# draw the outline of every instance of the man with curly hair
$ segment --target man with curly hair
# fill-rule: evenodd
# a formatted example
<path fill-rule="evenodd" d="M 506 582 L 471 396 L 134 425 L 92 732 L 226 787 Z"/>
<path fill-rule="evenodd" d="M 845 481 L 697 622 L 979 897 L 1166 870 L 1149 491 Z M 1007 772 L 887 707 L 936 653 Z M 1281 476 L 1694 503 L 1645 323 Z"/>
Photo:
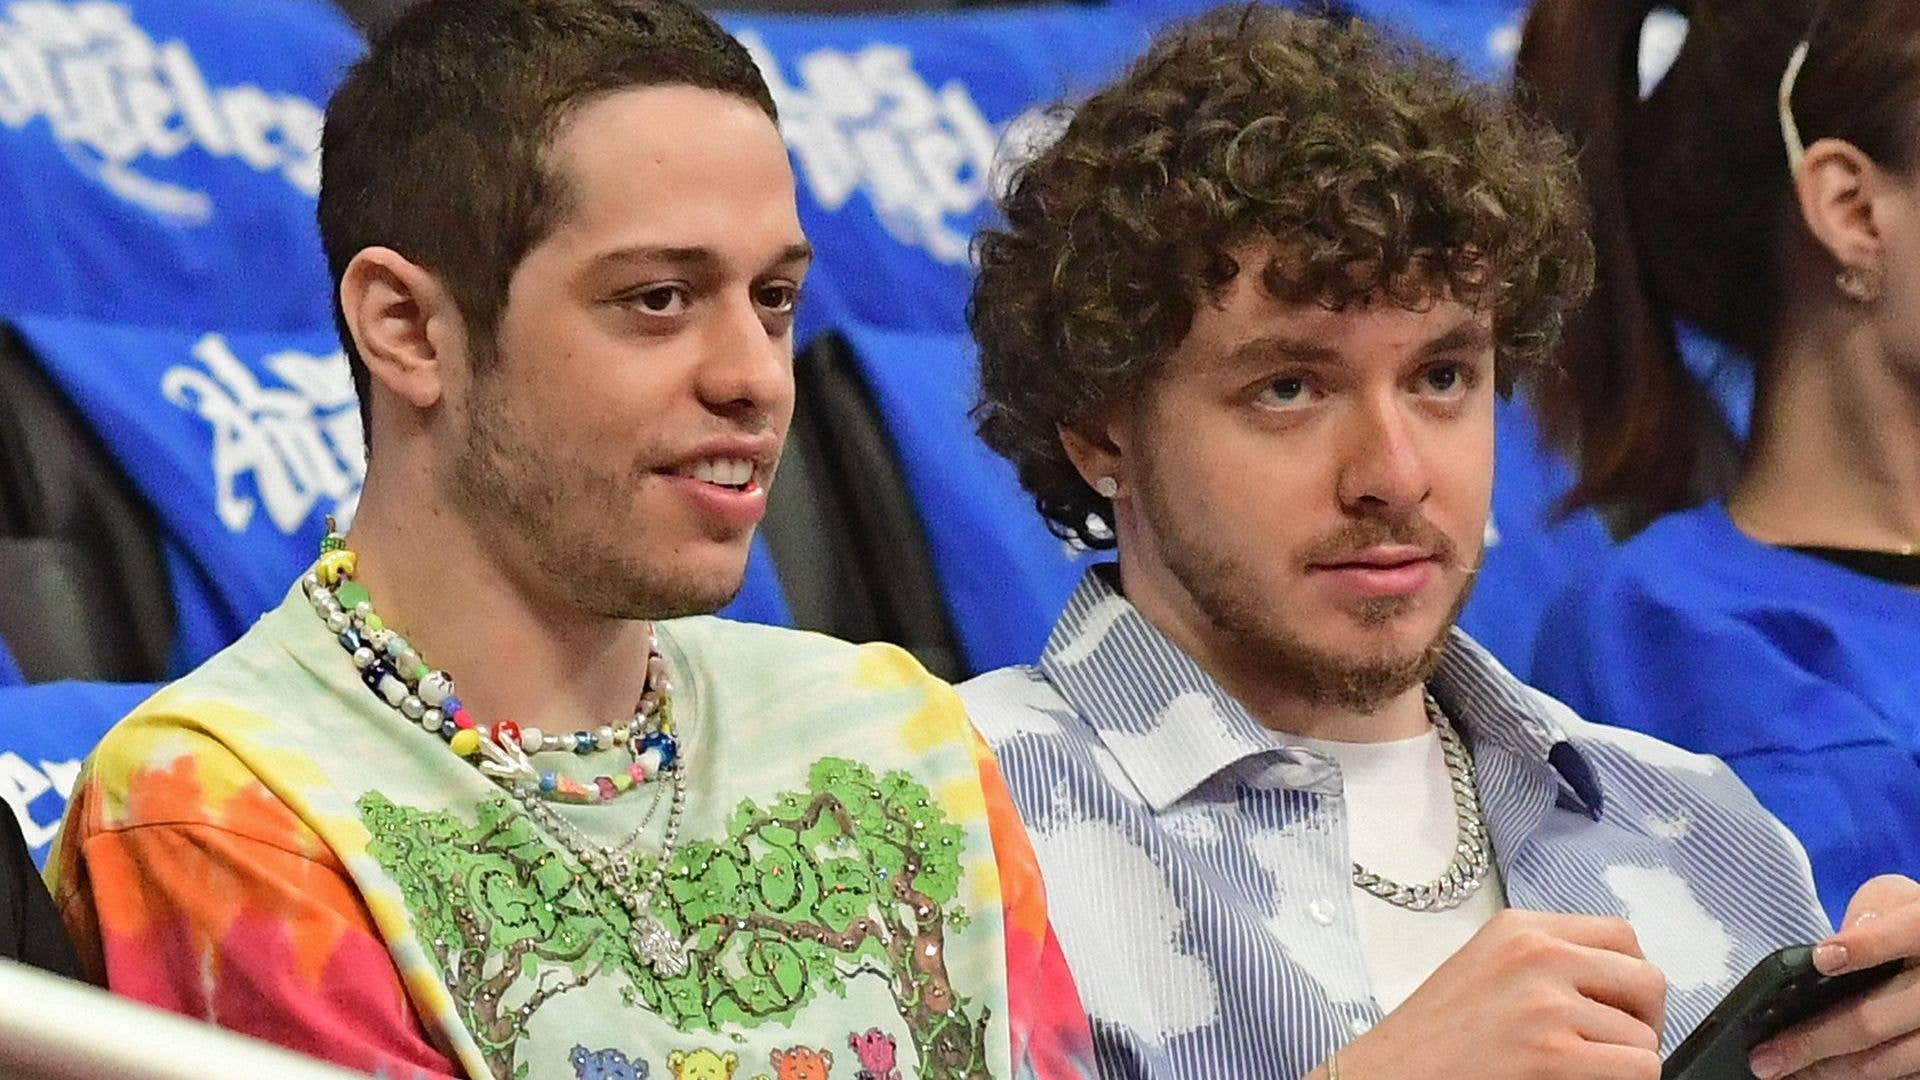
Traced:
<path fill-rule="evenodd" d="M 1859 925 L 1832 939 L 1799 845 L 1719 762 L 1583 720 L 1515 679 L 1454 625 L 1481 558 L 1493 479 L 1495 394 L 1543 365 L 1593 272 L 1566 147 L 1492 90 L 1361 25 L 1256 6 L 1218 11 L 1164 37 L 1119 82 L 1083 103 L 1058 139 L 1013 176 L 1002 229 L 984 235 L 971 321 L 983 353 L 982 437 L 1011 461 L 1055 531 L 1120 556 L 1086 576 L 1034 667 L 991 672 L 962 688 L 972 717 L 996 749 L 1039 854 L 1062 939 L 1093 1018 L 1102 1072 L 1107 1076 L 1654 1080 L 1672 1048 L 1755 962 L 1782 945 L 1826 940 L 1820 965 L 1920 953 L 1913 909 L 1880 938 Z M 1888 900 L 1912 884 L 1881 881 Z"/>

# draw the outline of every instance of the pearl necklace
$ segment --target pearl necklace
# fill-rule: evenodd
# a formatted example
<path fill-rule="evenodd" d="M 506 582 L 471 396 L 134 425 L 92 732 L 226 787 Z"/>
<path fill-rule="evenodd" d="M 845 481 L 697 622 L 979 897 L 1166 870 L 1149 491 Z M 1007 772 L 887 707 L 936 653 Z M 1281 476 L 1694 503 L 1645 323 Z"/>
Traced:
<path fill-rule="evenodd" d="M 1456 817 L 1457 841 L 1454 855 L 1441 877 L 1423 885 L 1407 886 L 1368 871 L 1355 862 L 1351 870 L 1353 885 L 1393 905 L 1417 911 L 1443 911 L 1458 907 L 1481 887 L 1492 860 L 1491 845 L 1479 802 L 1476 768 L 1468 751 L 1430 691 L 1424 697 L 1429 720 L 1438 733 L 1453 792 Z"/>
<path fill-rule="evenodd" d="M 671 714 L 670 680 L 656 640 L 650 640 L 647 678 L 639 701 L 628 723 L 553 737 L 505 719 L 488 726 L 477 722 L 455 694 L 453 680 L 446 672 L 431 669 L 410 642 L 384 625 L 362 586 L 352 580 L 358 558 L 330 528 L 319 562 L 301 581 L 309 602 L 348 653 L 367 687 L 408 720 L 443 738 L 455 754 L 470 761 L 490 777 L 535 788 L 546 796 L 565 802 L 606 802 L 670 771 L 680 754 Z M 615 747 L 630 748 L 634 760 L 625 768 L 584 783 L 556 771 L 536 769 L 528 755 L 547 750 L 571 750 L 582 756 Z"/>

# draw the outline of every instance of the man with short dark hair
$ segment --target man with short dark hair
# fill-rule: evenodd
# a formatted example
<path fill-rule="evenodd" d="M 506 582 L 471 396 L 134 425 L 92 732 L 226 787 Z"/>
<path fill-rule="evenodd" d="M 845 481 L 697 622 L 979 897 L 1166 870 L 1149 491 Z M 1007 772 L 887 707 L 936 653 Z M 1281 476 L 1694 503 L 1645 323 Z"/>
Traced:
<path fill-rule="evenodd" d="M 88 968 L 115 990 L 370 1072 L 510 1078 L 851 1074 L 957 1078 L 1078 1075 L 1086 1029 L 1049 933 L 1032 857 L 992 765 L 951 692 L 900 651 L 703 618 L 737 591 L 793 407 L 792 310 L 810 259 L 772 100 L 746 50 L 682 0 L 432 0 L 399 19 L 349 76 L 327 112 L 319 215 L 345 343 L 368 418 L 370 469 L 352 533 L 329 535 L 314 567 L 241 641 L 137 710 L 100 744 L 76 793 L 50 876 Z"/>
<path fill-rule="evenodd" d="M 1006 226 L 983 237 L 972 318 L 983 361 L 982 437 L 1011 460 L 1055 530 L 1119 552 L 1071 598 L 1036 667 L 989 673 L 961 689 L 1032 830 L 1067 954 L 1085 995 L 1103 1075 L 1160 1078 L 1275 1077 L 1335 1080 L 1655 1080 L 1662 1060 L 1758 959 L 1779 946 L 1825 940 L 1814 961 L 1827 972 L 1920 954 L 1920 885 L 1886 877 L 1862 889 L 1845 932 L 1831 939 L 1800 847 L 1719 762 L 1582 720 L 1516 680 L 1453 625 L 1481 558 L 1493 473 L 1495 389 L 1541 364 L 1588 285 L 1592 264 L 1566 149 L 1492 90 L 1363 26 L 1258 6 L 1228 8 L 1167 34 L 1126 76 L 1079 107 L 1063 134 L 1018 173 L 1005 200 Z M 1867 998 L 1761 1048 L 1754 1067 L 1765 1076 L 1912 1076 L 1920 1067 L 1920 975 L 1910 972 Z"/>

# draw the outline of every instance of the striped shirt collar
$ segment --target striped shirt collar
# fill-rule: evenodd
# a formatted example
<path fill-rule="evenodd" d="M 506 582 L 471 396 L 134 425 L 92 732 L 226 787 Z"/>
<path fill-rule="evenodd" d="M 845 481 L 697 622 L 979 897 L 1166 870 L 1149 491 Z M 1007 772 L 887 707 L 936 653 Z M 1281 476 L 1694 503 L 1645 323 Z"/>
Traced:
<path fill-rule="evenodd" d="M 1220 773 L 1247 761 L 1273 784 L 1324 794 L 1340 792 L 1338 769 L 1331 759 L 1259 724 L 1211 675 L 1153 625 L 1117 589 L 1112 563 L 1090 568 L 1057 621 L 1039 661 L 1039 669 L 1094 730 L 1146 803 L 1162 812 Z M 1552 701 L 1518 681 L 1456 626 L 1431 685 L 1437 699 L 1479 754 L 1490 746 L 1550 769 L 1578 808 L 1597 820 L 1604 799 L 1594 770 L 1555 717 Z"/>

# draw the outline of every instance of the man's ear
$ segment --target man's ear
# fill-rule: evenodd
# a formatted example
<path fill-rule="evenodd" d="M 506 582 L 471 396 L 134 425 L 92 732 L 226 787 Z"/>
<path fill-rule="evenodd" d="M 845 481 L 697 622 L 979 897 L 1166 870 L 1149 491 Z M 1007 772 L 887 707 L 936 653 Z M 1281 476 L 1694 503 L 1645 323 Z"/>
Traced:
<path fill-rule="evenodd" d="M 340 298 L 346 325 L 373 380 L 418 409 L 431 408 L 445 392 L 450 364 L 465 354 L 465 327 L 456 303 L 436 275 L 389 248 L 369 247 L 356 254 L 341 277 Z"/>
<path fill-rule="evenodd" d="M 1099 494 L 1110 500 L 1125 494 L 1127 485 L 1128 439 L 1117 422 L 1096 420 L 1082 425 L 1059 424 L 1057 430 L 1064 450 L 1082 479 Z"/>
<path fill-rule="evenodd" d="M 1887 188 L 1888 178 L 1866 154 L 1847 141 L 1825 137 L 1808 148 L 1801 170 L 1795 175 L 1795 190 L 1802 217 L 1817 242 L 1829 253 L 1843 276 L 1849 273 L 1877 282 L 1884 270 L 1885 250 L 1882 223 L 1876 216 L 1877 203 Z"/>

